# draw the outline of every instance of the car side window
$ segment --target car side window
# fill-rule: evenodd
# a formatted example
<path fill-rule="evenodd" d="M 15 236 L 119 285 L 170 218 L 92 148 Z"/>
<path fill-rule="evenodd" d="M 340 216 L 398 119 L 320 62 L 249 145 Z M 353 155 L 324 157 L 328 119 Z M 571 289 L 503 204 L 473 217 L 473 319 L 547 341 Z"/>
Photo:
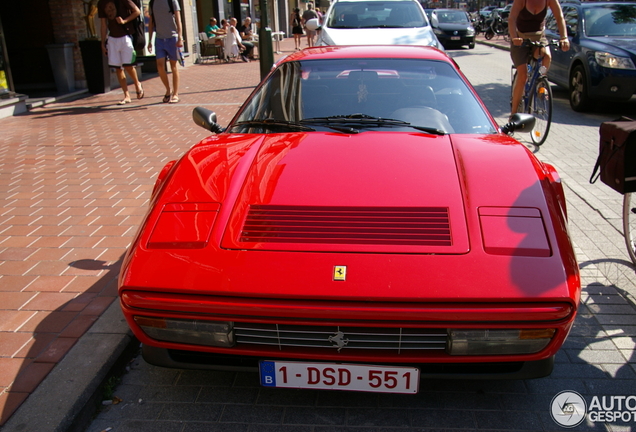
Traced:
<path fill-rule="evenodd" d="M 578 11 L 575 7 L 564 5 L 562 9 L 566 26 L 569 29 L 576 34 L 578 30 Z M 546 19 L 546 27 L 550 32 L 558 34 L 559 32 L 557 23 L 555 18 L 551 10 L 549 10 Z"/>
<path fill-rule="evenodd" d="M 579 13 L 577 8 L 569 6 L 563 7 L 563 12 L 566 25 L 566 28 L 569 28 L 574 34 L 578 34 Z"/>
<path fill-rule="evenodd" d="M 554 15 L 553 15 L 551 10 L 548 10 L 548 12 L 546 18 L 546 28 L 551 32 L 557 32 L 558 34 L 558 29 Z"/>

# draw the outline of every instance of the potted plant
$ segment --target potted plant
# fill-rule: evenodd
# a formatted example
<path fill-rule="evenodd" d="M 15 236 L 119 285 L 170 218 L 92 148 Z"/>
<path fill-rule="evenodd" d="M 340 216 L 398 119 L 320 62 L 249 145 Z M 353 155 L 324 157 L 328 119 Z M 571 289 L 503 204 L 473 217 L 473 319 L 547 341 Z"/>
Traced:
<path fill-rule="evenodd" d="M 95 23 L 95 17 L 97 14 L 97 6 L 98 0 L 83 0 L 85 14 L 84 18 L 86 22 L 88 36 L 85 40 L 79 41 L 80 48 L 85 75 L 88 89 L 90 93 L 104 93 L 110 91 L 110 74 L 107 57 L 103 53 L 101 47 L 101 42 L 97 35 Z"/>

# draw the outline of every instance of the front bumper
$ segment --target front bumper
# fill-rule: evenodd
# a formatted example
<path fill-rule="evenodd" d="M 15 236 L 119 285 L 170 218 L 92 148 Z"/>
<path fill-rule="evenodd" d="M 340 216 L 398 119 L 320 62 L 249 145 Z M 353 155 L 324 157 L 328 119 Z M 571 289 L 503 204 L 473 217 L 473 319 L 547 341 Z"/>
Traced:
<path fill-rule="evenodd" d="M 464 36 L 442 35 L 437 35 L 438 39 L 442 44 L 447 45 L 467 45 L 475 42 L 475 36 Z"/>
<path fill-rule="evenodd" d="M 427 365 L 420 368 L 424 374 L 463 376 L 470 374 L 519 378 L 536 377 L 550 374 L 547 359 L 552 358 L 563 343 L 574 321 L 575 309 L 569 302 L 499 303 L 413 303 L 322 301 L 244 298 L 122 291 L 122 307 L 128 323 L 139 340 L 147 347 L 145 356 L 149 363 L 170 367 L 202 368 L 252 370 L 260 359 L 273 359 L 378 364 Z M 508 335 L 501 343 L 498 335 L 507 334 L 516 329 L 520 332 L 518 339 L 512 340 L 514 347 L 521 346 L 523 350 L 501 351 L 501 347 L 510 343 Z M 546 342 L 533 349 L 525 350 L 529 339 L 541 339 Z M 476 340 L 480 346 L 477 352 L 465 344 Z M 210 325 L 215 322 L 229 322 L 228 327 Z M 485 328 L 486 339 L 481 338 Z M 552 332 L 546 337 L 546 328 Z M 165 338 L 166 331 L 173 333 Z"/>
<path fill-rule="evenodd" d="M 592 85 L 589 90 L 590 97 L 597 99 L 602 99 L 618 101 L 625 101 L 630 99 L 636 92 L 636 71 L 629 71 L 633 73 L 633 76 L 619 76 L 615 74 L 607 75 Z"/>
<path fill-rule="evenodd" d="M 554 355 L 545 359 L 533 361 L 470 363 L 439 363 L 399 364 L 399 366 L 412 366 L 420 369 L 420 378 L 457 379 L 529 379 L 545 377 L 552 373 L 554 362 Z M 181 369 L 208 370 L 220 370 L 250 372 L 258 373 L 258 363 L 261 357 L 252 357 L 169 349 L 150 346 L 143 344 L 142 349 L 142 354 L 145 361 L 156 366 Z M 267 357 L 268 361 L 278 359 Z"/>

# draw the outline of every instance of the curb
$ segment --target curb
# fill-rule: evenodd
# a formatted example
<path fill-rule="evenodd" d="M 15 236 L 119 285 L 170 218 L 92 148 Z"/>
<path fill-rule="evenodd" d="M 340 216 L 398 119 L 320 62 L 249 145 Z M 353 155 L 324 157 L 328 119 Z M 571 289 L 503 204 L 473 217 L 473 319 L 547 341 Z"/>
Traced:
<path fill-rule="evenodd" d="M 113 374 L 120 372 L 137 351 L 139 344 L 130 331 L 121 311 L 119 301 L 115 301 L 111 305 L 85 334 L 79 339 L 77 343 L 11 417 L 2 428 L 2 432 L 22 432 L 26 431 L 51 432 L 59 432 L 84 431 L 90 424 L 93 415 L 101 404 L 103 383 Z"/>
<path fill-rule="evenodd" d="M 80 97 L 84 95 L 89 95 L 88 89 L 81 89 L 70 93 L 57 96 L 46 97 L 42 98 L 32 98 L 26 100 L 26 103 L 28 110 L 35 108 L 44 106 L 53 103 L 64 101 L 74 97 Z"/>
<path fill-rule="evenodd" d="M 493 42 L 484 40 L 480 40 L 476 39 L 476 43 L 478 43 L 484 45 L 489 46 L 503 50 L 507 51 L 511 51 L 510 50 L 509 46 L 498 42 Z"/>

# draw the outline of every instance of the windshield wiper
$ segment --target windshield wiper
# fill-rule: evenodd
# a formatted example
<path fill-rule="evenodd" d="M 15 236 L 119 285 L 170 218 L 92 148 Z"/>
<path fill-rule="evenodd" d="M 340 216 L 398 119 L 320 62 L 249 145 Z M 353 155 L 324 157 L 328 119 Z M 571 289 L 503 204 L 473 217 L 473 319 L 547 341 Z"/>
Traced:
<path fill-rule="evenodd" d="M 318 124 L 335 123 L 352 124 L 364 126 L 373 125 L 371 126 L 407 127 L 411 128 L 432 134 L 441 135 L 446 135 L 445 131 L 437 128 L 413 125 L 411 123 L 399 120 L 376 117 L 358 113 L 358 114 L 332 116 L 326 117 L 318 117 L 300 120 L 301 124 Z"/>
<path fill-rule="evenodd" d="M 298 122 L 270 119 L 261 119 L 259 120 L 250 120 L 236 123 L 232 127 L 249 126 L 256 127 L 260 126 L 268 129 L 281 128 L 286 128 L 301 131 L 313 132 L 317 129 L 304 125 L 302 121 Z M 320 125 L 340 132 L 352 134 L 356 134 L 361 132 L 357 129 L 349 127 L 326 124 L 322 124 Z"/>
<path fill-rule="evenodd" d="M 232 127 L 247 126 L 257 127 L 259 126 L 263 127 L 267 129 L 282 128 L 286 128 L 301 131 L 315 131 L 313 127 L 306 126 L 298 122 L 289 121 L 273 119 L 269 118 L 270 119 L 249 120 L 235 123 Z"/>

